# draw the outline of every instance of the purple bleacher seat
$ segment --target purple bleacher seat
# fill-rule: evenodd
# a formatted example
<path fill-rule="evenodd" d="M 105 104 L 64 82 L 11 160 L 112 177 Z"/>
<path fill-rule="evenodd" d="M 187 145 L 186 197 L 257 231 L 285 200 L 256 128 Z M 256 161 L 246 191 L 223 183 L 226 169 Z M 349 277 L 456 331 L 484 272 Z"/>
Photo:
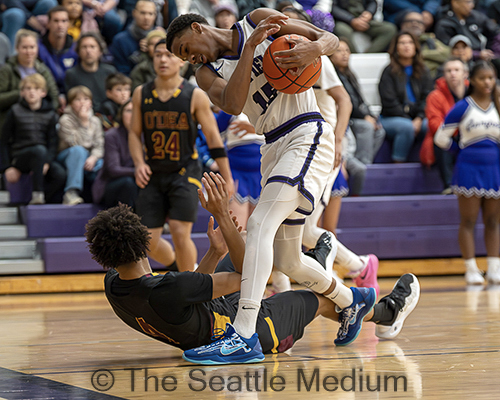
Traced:
<path fill-rule="evenodd" d="M 459 218 L 458 203 L 455 196 L 437 195 L 414 195 L 410 196 L 391 196 L 369 197 L 348 197 L 343 200 L 338 224 L 339 228 L 367 228 L 408 226 L 459 225 Z"/>
<path fill-rule="evenodd" d="M 375 157 L 374 163 L 392 163 L 392 143 L 386 138 L 383 143 Z M 421 142 L 416 142 L 412 147 L 408 156 L 407 162 L 420 162 L 419 154 L 421 146 Z"/>
<path fill-rule="evenodd" d="M 4 179 L 5 186 L 6 190 L 10 192 L 10 204 L 26 204 L 31 201 L 32 193 L 32 179 L 30 174 L 22 174 L 20 180 L 15 183 L 9 183 Z"/>
<path fill-rule="evenodd" d="M 89 219 L 95 216 L 102 207 L 92 204 L 83 204 L 72 206 L 67 206 L 59 204 L 46 204 L 48 205 L 26 206 L 20 207 L 22 224 L 27 225 L 28 237 L 32 238 L 53 237 L 80 237 L 84 235 L 85 231 L 85 226 Z"/>
<path fill-rule="evenodd" d="M 366 254 L 371 253 L 375 254 L 381 259 L 439 258 L 444 257 L 460 257 L 461 255 L 458 243 L 458 225 L 450 225 L 446 226 L 423 226 L 409 227 L 357 228 L 337 229 L 337 236 L 342 243 L 357 254 Z M 478 224 L 475 231 L 476 245 L 476 254 L 483 257 L 486 253 L 483 240 L 484 225 Z"/>
<path fill-rule="evenodd" d="M 419 163 L 406 163 L 392 164 L 376 164 L 368 165 L 366 175 L 365 183 L 362 194 L 366 196 L 389 195 L 406 195 L 417 194 L 440 193 L 443 189 L 443 184 L 439 176 L 437 168 L 428 169 L 424 167 Z"/>
<path fill-rule="evenodd" d="M 28 232 L 28 237 L 32 238 L 53 237 L 71 237 L 82 236 L 85 231 L 85 226 L 89 219 L 93 218 L 102 207 L 94 204 L 82 204 L 74 206 L 67 206 L 59 204 L 52 204 L 50 205 L 24 206 L 20 207 L 22 223 L 27 226 Z M 199 205 L 197 222 L 193 226 L 193 233 L 206 233 L 210 214 Z"/>
<path fill-rule="evenodd" d="M 72 238 L 47 238 L 38 240 L 39 246 L 45 265 L 45 273 L 67 273 L 90 272 L 98 272 L 103 271 L 102 267 L 92 260 L 85 241 L 84 237 L 76 237 Z M 206 234 L 199 233 L 191 235 L 198 250 L 198 263 L 202 259 L 209 247 L 209 241 Z M 153 269 L 163 269 L 165 268 L 152 260 L 151 265 Z M 165 235 L 164 238 L 172 242 L 170 235 Z"/>

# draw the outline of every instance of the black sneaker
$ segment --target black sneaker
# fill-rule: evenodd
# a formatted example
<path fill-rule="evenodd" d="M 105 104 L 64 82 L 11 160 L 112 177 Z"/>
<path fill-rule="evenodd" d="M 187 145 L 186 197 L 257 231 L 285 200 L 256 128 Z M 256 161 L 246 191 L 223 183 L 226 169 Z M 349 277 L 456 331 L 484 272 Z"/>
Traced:
<path fill-rule="evenodd" d="M 419 282 L 416 276 L 412 274 L 405 274 L 397 281 L 391 293 L 380 300 L 378 303 L 387 302 L 387 306 L 395 310 L 393 321 L 385 322 L 376 325 L 376 336 L 385 339 L 393 339 L 399 334 L 403 326 L 404 321 L 417 305 L 420 295 L 420 287 Z"/>
<path fill-rule="evenodd" d="M 313 258 L 317 261 L 328 271 L 332 271 L 333 267 L 333 263 L 335 259 L 337 251 L 337 244 L 335 236 L 331 232 L 327 231 L 321 235 L 316 244 L 316 247 L 304 253 L 306 255 Z"/>

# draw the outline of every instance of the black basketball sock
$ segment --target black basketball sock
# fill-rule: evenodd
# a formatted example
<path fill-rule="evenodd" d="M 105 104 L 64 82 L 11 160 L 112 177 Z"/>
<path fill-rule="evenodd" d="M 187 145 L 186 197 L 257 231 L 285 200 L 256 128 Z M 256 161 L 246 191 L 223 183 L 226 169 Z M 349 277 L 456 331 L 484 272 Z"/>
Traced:
<path fill-rule="evenodd" d="M 391 302 L 384 301 L 380 301 L 379 303 L 375 305 L 373 309 L 374 311 L 372 318 L 368 321 L 375 322 L 376 324 L 387 325 L 391 325 L 395 319 L 396 314 L 396 310 L 394 306 L 393 306 Z"/>

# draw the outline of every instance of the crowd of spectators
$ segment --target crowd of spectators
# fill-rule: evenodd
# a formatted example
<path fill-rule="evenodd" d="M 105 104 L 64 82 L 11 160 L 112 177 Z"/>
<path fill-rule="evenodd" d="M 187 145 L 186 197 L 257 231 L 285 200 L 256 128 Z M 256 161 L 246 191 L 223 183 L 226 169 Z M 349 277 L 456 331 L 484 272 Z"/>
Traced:
<path fill-rule="evenodd" d="M 464 95 L 458 95 L 446 68 L 463 62 L 465 75 L 476 60 L 487 60 L 500 70 L 500 0 L 476 3 L 472 0 L 385 0 L 382 8 L 376 0 L 175 0 L 0 0 L 0 171 L 7 182 L 17 182 L 21 173 L 33 173 L 33 203 L 61 201 L 68 205 L 92 200 L 91 184 L 97 174 L 100 187 L 93 200 L 109 205 L 118 201 L 101 181 L 121 180 L 132 188 L 130 160 L 121 148 L 115 156 L 105 156 L 110 143 L 120 143 L 129 123 L 129 98 L 136 87 L 155 79 L 152 58 L 155 44 L 165 37 L 165 29 L 177 15 L 188 12 L 200 13 L 214 26 L 228 27 L 254 9 L 260 7 L 299 10 L 307 20 L 341 37 L 339 51 L 330 58 L 354 106 L 349 120 L 352 157 L 362 167 L 372 163 L 384 139 L 391 143 L 393 162 L 407 162 L 412 146 L 420 146 L 426 134 L 431 138 L 443 121 L 445 113 L 438 120 L 429 107 L 427 97 L 434 88 L 445 97 L 447 109 Z M 382 109 L 379 116 L 363 99 L 355 71 L 349 69 L 349 56 L 362 48 L 360 36 L 365 38 L 364 52 L 389 52 L 390 62 L 380 77 L 379 91 Z M 423 165 L 430 166 L 437 160 L 445 189 L 449 191 L 452 159 L 435 147 L 430 138 L 421 153 Z M 24 114 L 33 116 L 45 113 L 51 117 L 38 135 L 26 133 L 41 128 L 36 124 L 20 124 Z M 356 184 L 353 167 L 353 195 L 362 194 L 362 185 Z M 180 72 L 188 78 L 193 71 L 186 64 Z M 35 162 L 27 157 L 17 157 L 20 153 L 37 154 Z M 30 99 L 31 92 L 37 92 L 38 100 Z M 133 199 L 122 200 L 133 206 Z M 446 64 L 452 56 L 455 63 Z M 59 189 L 61 196 L 54 195 Z M 104 160 L 104 169 L 99 172 Z"/>

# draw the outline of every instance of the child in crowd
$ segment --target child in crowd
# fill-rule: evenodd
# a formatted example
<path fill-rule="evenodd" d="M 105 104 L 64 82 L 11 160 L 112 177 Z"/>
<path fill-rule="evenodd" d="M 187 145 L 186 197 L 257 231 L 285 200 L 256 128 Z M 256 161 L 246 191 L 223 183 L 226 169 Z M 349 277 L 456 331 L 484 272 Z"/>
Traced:
<path fill-rule="evenodd" d="M 73 37 L 74 41 L 76 42 L 82 33 L 93 31 L 99 32 L 99 27 L 97 22 L 95 18 L 95 12 L 91 10 L 83 10 L 83 5 L 82 0 L 61 0 L 61 5 L 67 9 L 70 23 L 68 30 L 68 34 Z"/>
<path fill-rule="evenodd" d="M 107 99 L 104 101 L 96 112 L 100 118 L 105 131 L 113 127 L 117 127 L 120 125 L 114 121 L 120 107 L 126 103 L 131 98 L 131 89 L 132 79 L 121 73 L 115 73 L 108 76 L 105 83 Z"/>
<path fill-rule="evenodd" d="M 85 202 L 80 195 L 84 186 L 84 178 L 93 183 L 97 172 L 101 168 L 104 149 L 104 140 L 101 122 L 93 113 L 92 106 L 92 93 L 87 87 L 79 85 L 69 90 L 68 95 L 68 103 L 69 103 L 60 119 L 59 137 L 60 141 L 57 161 L 64 165 L 67 171 L 67 178 L 63 200 L 63 204 L 70 205 L 75 205 Z"/>
<path fill-rule="evenodd" d="M 49 101 L 45 99 L 47 92 L 47 82 L 41 74 L 35 73 L 24 78 L 20 84 L 21 101 L 13 105 L 7 115 L 1 136 L 0 159 L 2 164 L 0 171 L 4 171 L 6 180 L 10 183 L 16 183 L 20 178 L 22 173 L 33 173 L 33 192 L 30 204 L 44 204 L 47 199 L 51 199 L 58 190 L 62 189 L 66 178 L 64 170 L 61 166 L 53 162 L 57 151 L 58 139 L 56 131 L 56 126 L 58 118 L 56 113 Z"/>

